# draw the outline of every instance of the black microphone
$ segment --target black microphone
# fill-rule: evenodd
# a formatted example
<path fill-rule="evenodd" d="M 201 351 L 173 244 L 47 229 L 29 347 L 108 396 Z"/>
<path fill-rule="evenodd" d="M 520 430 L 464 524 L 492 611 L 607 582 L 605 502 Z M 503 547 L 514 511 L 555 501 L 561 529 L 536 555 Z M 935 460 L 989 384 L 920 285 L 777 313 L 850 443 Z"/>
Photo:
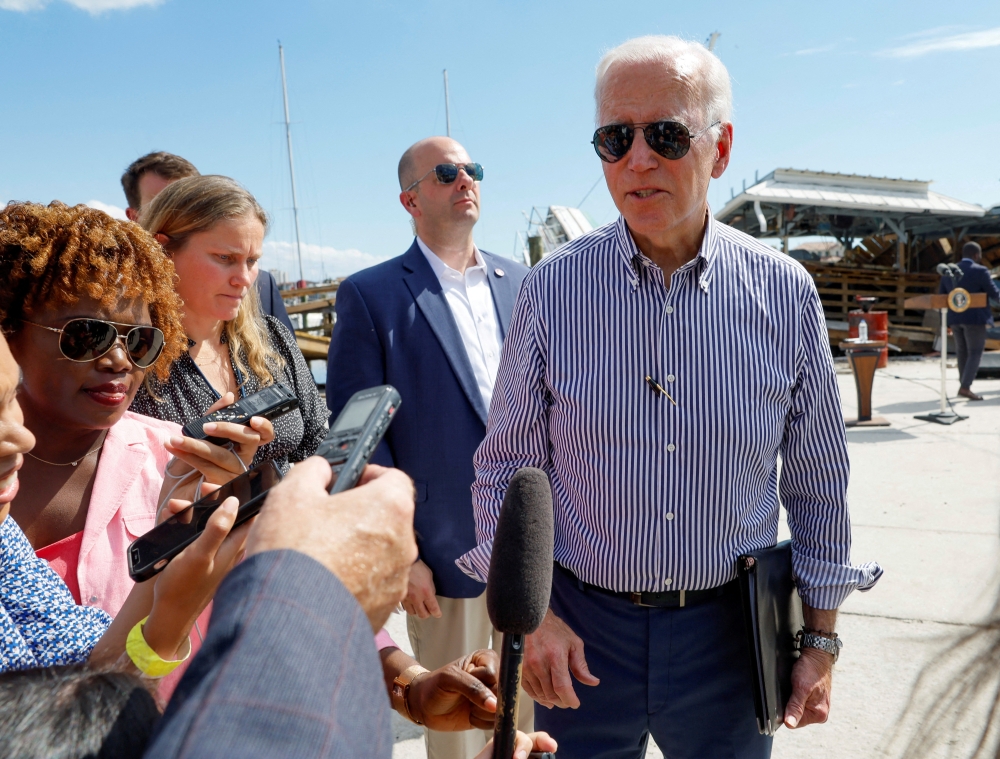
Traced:
<path fill-rule="evenodd" d="M 547 475 L 538 468 L 521 468 L 511 479 L 500 512 L 494 539 L 486 595 L 488 612 L 494 628 L 503 633 L 494 740 L 493 759 L 512 759 L 515 746 L 518 696 L 524 649 L 524 637 L 538 629 L 548 609 L 552 586 L 554 525 L 551 490 Z M 532 758 L 554 755 L 534 752 Z"/>

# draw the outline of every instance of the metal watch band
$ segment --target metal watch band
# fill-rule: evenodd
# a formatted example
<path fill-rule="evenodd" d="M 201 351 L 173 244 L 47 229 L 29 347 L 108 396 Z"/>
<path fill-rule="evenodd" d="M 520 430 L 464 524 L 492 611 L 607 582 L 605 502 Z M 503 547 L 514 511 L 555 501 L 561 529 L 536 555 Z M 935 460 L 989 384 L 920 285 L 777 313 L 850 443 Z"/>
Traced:
<path fill-rule="evenodd" d="M 422 725 L 423 723 L 414 718 L 409 710 L 408 695 L 412 681 L 419 675 L 430 671 L 416 663 L 406 669 L 394 678 L 391 691 L 391 704 L 394 710 L 415 724 Z"/>
<path fill-rule="evenodd" d="M 832 655 L 835 662 L 838 660 L 840 651 L 843 647 L 843 642 L 837 637 L 833 639 L 805 631 L 801 631 L 798 635 L 799 643 L 799 648 L 816 648 Z"/>

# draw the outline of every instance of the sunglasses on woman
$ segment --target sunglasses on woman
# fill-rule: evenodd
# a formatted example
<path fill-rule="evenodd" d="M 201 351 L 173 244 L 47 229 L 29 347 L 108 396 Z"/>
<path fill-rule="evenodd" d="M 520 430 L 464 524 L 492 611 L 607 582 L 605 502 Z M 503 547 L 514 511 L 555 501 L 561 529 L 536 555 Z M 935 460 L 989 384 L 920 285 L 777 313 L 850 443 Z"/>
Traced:
<path fill-rule="evenodd" d="M 647 145 L 656 153 L 669 160 L 678 160 L 687 154 L 693 140 L 722 122 L 716 121 L 693 135 L 687 126 L 677 121 L 660 121 L 651 123 L 630 125 L 624 124 L 614 124 L 601 127 L 595 131 L 592 142 L 599 157 L 605 162 L 614 163 L 624 158 L 632 146 L 636 130 L 641 129 Z"/>
<path fill-rule="evenodd" d="M 129 357 L 133 364 L 140 368 L 147 368 L 159 357 L 164 345 L 164 335 L 160 329 L 150 326 L 135 326 L 109 322 L 104 320 L 89 318 L 77 318 L 69 321 L 60 329 L 25 320 L 24 323 L 60 334 L 59 349 L 63 356 L 71 361 L 84 363 L 95 360 L 107 354 L 118 340 L 122 340 Z M 123 336 L 117 329 L 116 325 L 130 328 Z"/>
<path fill-rule="evenodd" d="M 437 165 L 420 178 L 407 187 L 405 191 L 408 191 L 412 189 L 434 172 L 439 183 L 444 184 L 451 184 L 457 180 L 460 170 L 464 170 L 467 175 L 472 179 L 476 181 L 482 181 L 484 174 L 483 167 L 478 163 L 457 164 L 451 163 L 443 163 Z"/>

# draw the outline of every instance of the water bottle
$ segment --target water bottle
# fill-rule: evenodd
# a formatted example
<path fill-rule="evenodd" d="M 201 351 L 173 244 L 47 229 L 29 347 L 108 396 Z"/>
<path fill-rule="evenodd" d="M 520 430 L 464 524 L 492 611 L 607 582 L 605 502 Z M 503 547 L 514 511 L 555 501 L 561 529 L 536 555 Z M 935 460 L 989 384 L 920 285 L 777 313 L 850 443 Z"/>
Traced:
<path fill-rule="evenodd" d="M 858 337 L 859 341 L 864 342 L 868 342 L 868 325 L 866 320 L 862 319 L 859 323 L 858 328 Z"/>

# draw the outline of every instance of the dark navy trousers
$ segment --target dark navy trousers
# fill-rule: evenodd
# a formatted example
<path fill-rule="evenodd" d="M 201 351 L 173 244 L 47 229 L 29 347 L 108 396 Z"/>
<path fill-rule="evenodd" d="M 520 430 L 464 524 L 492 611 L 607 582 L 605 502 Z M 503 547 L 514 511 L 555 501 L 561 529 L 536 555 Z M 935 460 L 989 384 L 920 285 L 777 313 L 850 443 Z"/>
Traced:
<path fill-rule="evenodd" d="M 721 597 L 683 608 L 669 609 L 637 607 L 628 601 L 584 588 L 579 582 L 558 570 L 554 571 L 551 609 L 585 641 L 584 653 L 591 672 L 602 681 L 596 688 L 573 682 L 582 706 L 576 710 L 535 706 L 535 728 L 549 732 L 559 742 L 559 759 L 643 759 L 650 733 L 667 759 L 769 759 L 772 739 L 758 733 L 753 700 L 751 674 L 738 586 L 733 582 Z"/>

